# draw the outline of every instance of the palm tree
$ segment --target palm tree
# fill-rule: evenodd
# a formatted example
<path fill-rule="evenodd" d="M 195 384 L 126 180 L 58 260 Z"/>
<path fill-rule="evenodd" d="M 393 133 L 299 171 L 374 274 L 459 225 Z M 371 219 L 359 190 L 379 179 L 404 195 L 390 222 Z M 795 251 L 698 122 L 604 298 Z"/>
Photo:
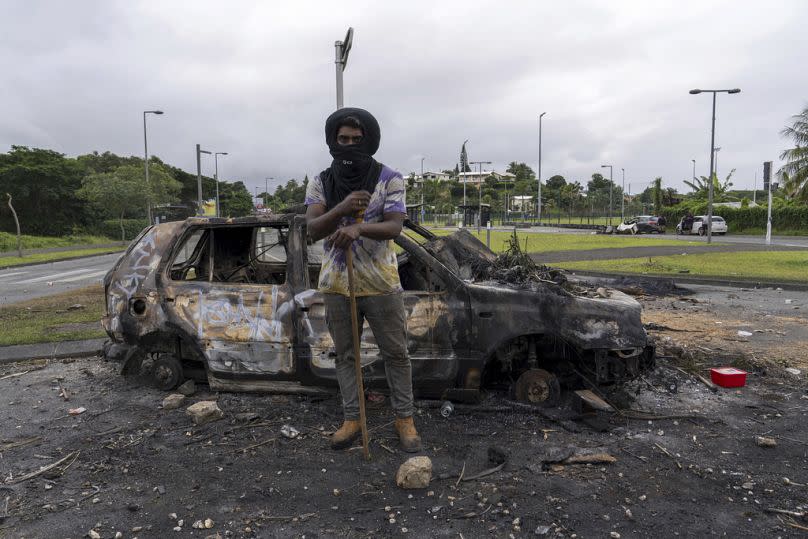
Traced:
<path fill-rule="evenodd" d="M 684 183 L 694 190 L 693 196 L 696 198 L 708 198 L 709 188 L 709 179 L 705 176 L 700 177 L 692 181 L 684 180 Z M 713 189 L 714 197 L 720 201 L 732 185 L 731 178 L 736 169 L 732 169 L 723 182 L 718 179 L 717 175 L 714 175 L 713 180 Z"/>
<path fill-rule="evenodd" d="M 808 106 L 799 115 L 793 116 L 793 123 L 781 131 L 781 136 L 793 140 L 796 147 L 782 151 L 780 158 L 787 161 L 778 172 L 786 192 L 791 197 L 808 202 Z"/>

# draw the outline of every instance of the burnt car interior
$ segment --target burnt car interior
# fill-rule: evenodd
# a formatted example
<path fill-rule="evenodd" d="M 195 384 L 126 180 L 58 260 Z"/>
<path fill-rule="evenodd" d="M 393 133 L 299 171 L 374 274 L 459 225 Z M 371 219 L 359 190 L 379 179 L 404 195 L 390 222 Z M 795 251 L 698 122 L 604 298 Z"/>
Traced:
<path fill-rule="evenodd" d="M 286 269 L 288 228 L 265 226 L 244 226 L 240 227 L 201 228 L 190 231 L 183 239 L 172 262 L 170 275 L 173 280 L 255 284 L 284 284 L 286 280 Z"/>
<path fill-rule="evenodd" d="M 171 263 L 170 275 L 172 280 L 256 284 L 282 284 L 286 283 L 288 226 L 281 225 L 271 226 L 257 226 L 196 228 L 191 230 L 180 240 L 180 244 Z M 400 249 L 398 253 L 399 276 L 404 290 L 415 291 L 438 292 L 445 290 L 446 285 L 429 266 L 405 250 Z M 318 283 L 322 252 L 322 241 L 308 245 L 309 279 L 311 288 L 316 288 Z"/>

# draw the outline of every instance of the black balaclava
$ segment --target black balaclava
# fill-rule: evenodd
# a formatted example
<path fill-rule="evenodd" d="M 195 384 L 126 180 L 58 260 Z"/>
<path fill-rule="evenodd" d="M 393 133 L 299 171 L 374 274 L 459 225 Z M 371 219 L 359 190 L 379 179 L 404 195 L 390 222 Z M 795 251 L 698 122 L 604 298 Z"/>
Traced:
<path fill-rule="evenodd" d="M 321 172 L 320 176 L 328 209 L 332 209 L 353 191 L 365 190 L 372 194 L 378 181 L 382 165 L 373 158 L 380 145 L 380 129 L 377 120 L 367 110 L 356 108 L 342 108 L 331 114 L 326 121 L 325 128 L 326 142 L 333 160 L 330 167 Z M 357 119 L 362 126 L 363 138 L 359 144 L 339 145 L 337 141 L 338 123 L 349 116 Z"/>

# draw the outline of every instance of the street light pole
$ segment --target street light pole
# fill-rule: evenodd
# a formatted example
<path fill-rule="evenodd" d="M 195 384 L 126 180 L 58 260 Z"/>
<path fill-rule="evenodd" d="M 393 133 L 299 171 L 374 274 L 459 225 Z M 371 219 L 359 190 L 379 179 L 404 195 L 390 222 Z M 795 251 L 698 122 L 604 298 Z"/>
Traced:
<path fill-rule="evenodd" d="M 710 152 L 709 191 L 708 189 L 708 212 L 707 235 L 707 244 L 711 243 L 712 235 L 712 224 L 713 206 L 714 190 L 715 170 L 714 166 L 715 148 L 714 142 L 715 138 L 715 121 L 716 99 L 716 94 L 724 92 L 730 94 L 740 93 L 741 89 L 735 88 L 736 89 L 712 90 L 707 90 L 695 89 L 688 91 L 692 95 L 696 95 L 705 92 L 712 93 L 712 116 Z"/>
<path fill-rule="evenodd" d="M 218 155 L 228 155 L 228 152 L 214 152 L 215 164 L 215 172 L 214 176 L 216 188 L 215 192 L 216 200 L 215 198 L 216 208 L 216 217 L 220 217 L 219 195 L 218 164 Z"/>
<path fill-rule="evenodd" d="M 696 178 L 696 161 L 695 159 L 691 159 L 691 160 L 693 164 L 693 172 L 692 177 L 694 181 Z"/>
<path fill-rule="evenodd" d="M 162 115 L 164 111 L 156 110 L 151 110 L 147 111 L 143 111 L 144 148 L 145 158 L 144 157 L 145 175 L 146 195 L 147 219 L 150 226 L 152 224 L 151 205 L 150 194 L 149 171 L 148 162 L 149 160 L 147 138 L 146 119 L 146 115 L 149 114 Z"/>
<path fill-rule="evenodd" d="M 625 221 L 624 207 L 625 197 L 625 169 L 621 167 L 622 175 L 622 181 L 621 204 L 621 222 Z"/>
<path fill-rule="evenodd" d="M 197 215 L 203 215 L 202 196 L 202 188 L 201 165 L 201 153 L 210 154 L 212 153 L 209 151 L 201 150 L 200 144 L 196 144 L 197 177 L 198 183 L 198 204 Z"/>
<path fill-rule="evenodd" d="M 612 181 L 613 173 L 613 165 L 601 165 L 601 168 L 610 168 L 610 175 L 609 198 L 609 207 L 608 224 L 610 225 L 612 224 L 613 202 L 613 179 Z"/>
<path fill-rule="evenodd" d="M 460 165 L 461 170 L 460 171 L 463 175 L 463 199 L 464 213 L 466 204 L 467 206 L 466 191 L 466 182 L 467 178 L 465 169 L 468 162 L 467 155 L 466 151 L 466 163 L 461 162 Z M 464 149 L 468 139 L 466 139 L 463 144 Z"/>
<path fill-rule="evenodd" d="M 422 156 L 421 159 L 421 222 L 423 223 L 425 215 L 424 200 L 424 196 L 425 182 L 423 164 L 424 164 L 425 156 Z"/>
<path fill-rule="evenodd" d="M 541 174 L 542 156 L 542 119 L 546 112 L 542 112 L 539 116 L 539 149 L 538 172 L 538 183 L 537 206 L 537 219 L 540 224 L 541 221 L 541 190 L 542 184 L 541 180 L 542 176 Z"/>
<path fill-rule="evenodd" d="M 336 76 L 336 95 L 337 109 L 343 108 L 343 73 L 347 65 L 347 60 L 352 44 L 353 28 L 349 27 L 344 41 L 335 41 L 335 54 Z"/>
<path fill-rule="evenodd" d="M 478 188 L 478 214 L 477 225 L 478 233 L 479 235 L 482 220 L 481 205 L 482 179 L 482 164 L 490 164 L 493 162 L 487 161 L 479 161 L 477 162 L 469 162 L 469 164 L 478 164 L 479 169 Z"/>

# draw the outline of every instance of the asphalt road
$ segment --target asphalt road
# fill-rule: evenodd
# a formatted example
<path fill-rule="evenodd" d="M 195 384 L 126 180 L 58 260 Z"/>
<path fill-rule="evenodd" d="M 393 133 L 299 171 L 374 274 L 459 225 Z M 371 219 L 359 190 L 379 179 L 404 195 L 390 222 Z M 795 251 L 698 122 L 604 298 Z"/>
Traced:
<path fill-rule="evenodd" d="M 119 253 L 22 267 L 13 267 L 0 270 L 0 304 L 12 303 L 80 288 L 96 283 L 100 283 L 104 275 L 112 266 L 121 254 Z"/>

